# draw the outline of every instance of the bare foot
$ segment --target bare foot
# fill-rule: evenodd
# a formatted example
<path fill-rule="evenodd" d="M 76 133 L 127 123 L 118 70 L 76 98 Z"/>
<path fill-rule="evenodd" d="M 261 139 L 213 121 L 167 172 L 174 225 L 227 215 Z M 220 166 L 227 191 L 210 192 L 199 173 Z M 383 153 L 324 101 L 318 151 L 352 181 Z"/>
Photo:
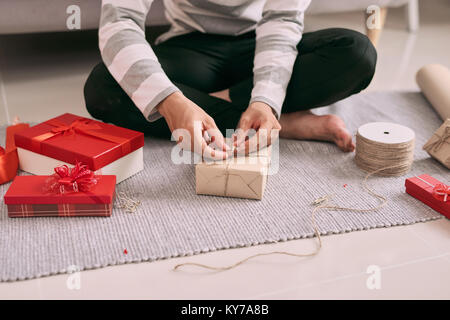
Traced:
<path fill-rule="evenodd" d="M 282 128 L 280 132 L 280 137 L 285 138 L 304 140 L 312 140 L 329 141 L 334 142 L 343 152 L 354 152 L 355 146 L 352 140 L 352 136 L 346 128 L 342 119 L 335 115 L 325 115 L 321 116 L 313 114 L 309 111 L 301 111 L 281 115 L 280 122 Z"/>
<path fill-rule="evenodd" d="M 213 96 L 222 99 L 226 101 L 231 102 L 231 100 L 229 94 L 229 89 L 225 89 L 225 90 L 220 91 L 208 94 L 211 96 Z"/>

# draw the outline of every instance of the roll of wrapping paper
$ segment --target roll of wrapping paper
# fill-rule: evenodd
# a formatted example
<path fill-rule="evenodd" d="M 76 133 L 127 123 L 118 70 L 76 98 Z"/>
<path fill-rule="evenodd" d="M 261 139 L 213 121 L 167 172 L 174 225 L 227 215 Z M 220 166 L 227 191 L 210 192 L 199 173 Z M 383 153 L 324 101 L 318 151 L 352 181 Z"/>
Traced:
<path fill-rule="evenodd" d="M 416 75 L 416 82 L 427 99 L 436 111 L 444 121 L 448 118 L 450 118 L 450 70 L 445 66 L 437 64 L 429 64 L 421 68 Z"/>
<path fill-rule="evenodd" d="M 30 127 L 28 124 L 20 123 L 7 127 L 6 132 L 6 142 L 5 149 L 0 146 L 0 184 L 3 184 L 12 180 L 16 176 L 18 168 L 18 157 L 16 147 L 14 141 L 14 134 L 19 132 Z"/>

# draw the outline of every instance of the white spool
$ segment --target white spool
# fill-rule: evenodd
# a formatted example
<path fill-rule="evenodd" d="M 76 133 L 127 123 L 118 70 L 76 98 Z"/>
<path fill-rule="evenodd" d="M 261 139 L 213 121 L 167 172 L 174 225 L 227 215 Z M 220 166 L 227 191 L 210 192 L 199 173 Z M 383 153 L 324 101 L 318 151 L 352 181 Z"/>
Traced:
<path fill-rule="evenodd" d="M 405 126 L 393 123 L 383 122 L 374 122 L 363 125 L 359 128 L 356 137 L 356 149 L 355 160 L 358 166 L 363 169 L 370 172 L 380 170 L 379 174 L 390 176 L 402 175 L 409 171 L 413 161 L 415 134 L 413 130 Z M 384 170 L 380 169 L 388 168 Z"/>
<path fill-rule="evenodd" d="M 389 144 L 406 143 L 411 141 L 415 139 L 415 135 L 414 131 L 409 128 L 405 126 L 393 123 L 385 122 L 371 122 L 373 123 L 368 123 L 359 127 L 358 132 L 359 135 L 369 140 L 385 144 Z"/>

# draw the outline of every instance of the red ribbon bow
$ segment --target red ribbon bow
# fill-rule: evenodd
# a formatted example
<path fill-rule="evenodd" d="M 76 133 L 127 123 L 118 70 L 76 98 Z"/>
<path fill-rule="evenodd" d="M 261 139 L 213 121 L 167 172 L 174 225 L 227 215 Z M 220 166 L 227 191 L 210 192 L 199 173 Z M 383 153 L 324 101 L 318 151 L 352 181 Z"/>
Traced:
<path fill-rule="evenodd" d="M 45 187 L 46 191 L 63 194 L 67 192 L 84 192 L 88 191 L 97 184 L 98 180 L 95 176 L 93 171 L 89 170 L 88 166 L 77 162 L 73 168 L 70 168 L 66 165 L 64 165 L 54 168 L 55 174 L 52 175 L 47 182 Z"/>
<path fill-rule="evenodd" d="M 446 202 L 450 199 L 450 186 L 443 184 L 437 184 L 433 189 L 433 196 L 437 199 L 441 201 Z"/>
<path fill-rule="evenodd" d="M 93 122 L 88 119 L 79 119 L 74 121 L 69 125 L 63 124 L 65 123 L 61 123 L 56 127 L 51 130 L 54 133 L 59 133 L 65 135 L 71 135 L 75 133 L 76 132 L 83 132 L 87 130 L 97 129 L 101 129 L 101 127 L 97 124 Z"/>
<path fill-rule="evenodd" d="M 46 123 L 54 127 L 48 132 L 39 135 L 32 138 L 33 150 L 40 150 L 42 142 L 57 135 L 74 135 L 75 133 L 79 133 L 95 137 L 101 139 L 119 144 L 121 146 L 123 154 L 127 154 L 131 152 L 131 145 L 127 138 L 116 136 L 103 132 L 102 131 L 102 126 L 94 121 L 89 119 L 83 118 L 78 119 L 69 124 L 67 124 L 55 118 L 47 121 Z"/>

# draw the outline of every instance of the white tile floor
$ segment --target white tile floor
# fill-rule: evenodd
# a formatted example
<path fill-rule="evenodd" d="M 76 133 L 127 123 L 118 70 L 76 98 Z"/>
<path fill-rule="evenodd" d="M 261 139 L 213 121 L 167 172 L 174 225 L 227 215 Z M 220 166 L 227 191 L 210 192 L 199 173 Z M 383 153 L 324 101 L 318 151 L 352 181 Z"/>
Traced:
<path fill-rule="evenodd" d="M 0 299 L 11 298 L 101 298 L 208 298 L 316 299 L 321 298 L 337 299 L 344 298 L 368 299 L 415 298 L 450 298 L 450 221 L 444 218 L 436 221 L 406 226 L 371 230 L 324 237 L 324 248 L 317 257 L 305 259 L 277 256 L 260 258 L 231 271 L 219 273 L 206 272 L 188 268 L 180 272 L 171 271 L 172 267 L 181 262 L 192 261 L 217 264 L 228 264 L 254 253 L 276 249 L 303 252 L 313 248 L 314 240 L 299 240 L 270 245 L 221 251 L 188 258 L 179 258 L 149 263 L 131 264 L 81 272 L 81 290 L 69 290 L 66 285 L 67 274 L 21 282 L 0 283 Z M 89 71 L 99 59 L 96 47 L 95 33 L 86 32 L 78 34 L 0 37 L 0 123 L 7 123 L 17 114 L 25 121 L 41 121 L 66 111 L 85 115 L 82 91 L 83 83 Z M 376 75 L 368 90 L 418 90 L 414 78 L 415 72 L 425 63 L 440 63 L 450 67 L 450 3 L 446 0 L 428 0 L 421 3 L 421 28 L 415 35 L 407 32 L 402 9 L 389 10 L 387 23 L 379 44 L 379 59 Z M 348 27 L 362 31 L 362 17 L 360 13 L 308 16 L 306 22 L 309 30 L 335 26 Z M 371 264 L 380 268 L 380 289 L 369 289 L 367 269 Z"/>

